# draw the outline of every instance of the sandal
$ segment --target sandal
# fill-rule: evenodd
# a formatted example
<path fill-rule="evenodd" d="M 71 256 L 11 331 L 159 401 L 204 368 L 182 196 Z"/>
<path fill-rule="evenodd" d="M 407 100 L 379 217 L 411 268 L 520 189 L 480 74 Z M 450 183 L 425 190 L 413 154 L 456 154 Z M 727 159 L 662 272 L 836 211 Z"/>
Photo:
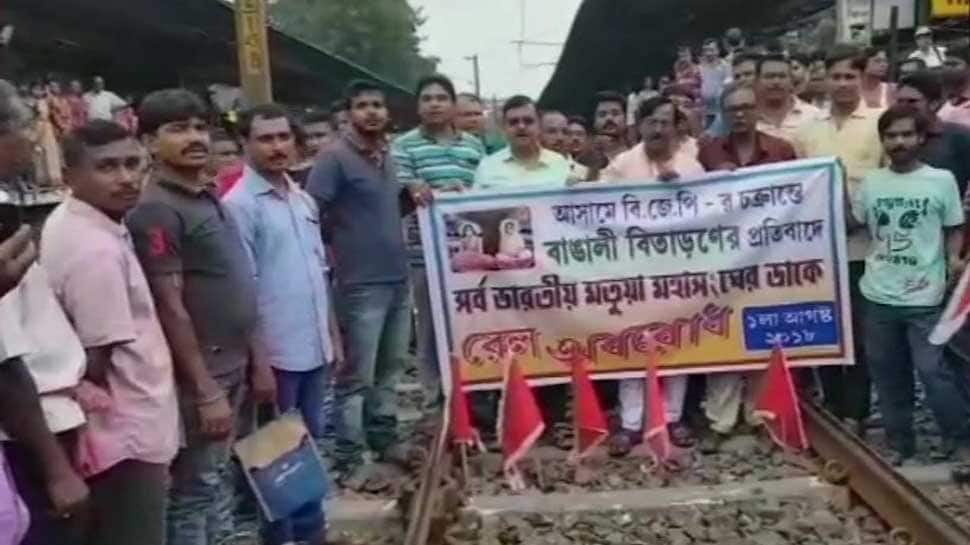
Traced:
<path fill-rule="evenodd" d="M 617 458 L 627 456 L 633 449 L 636 446 L 642 442 L 642 438 L 641 433 L 627 430 L 619 430 L 610 440 L 608 451 L 609 456 Z"/>
<path fill-rule="evenodd" d="M 674 446 L 681 448 L 690 448 L 694 446 L 696 441 L 692 431 L 689 426 L 688 426 L 682 422 L 676 422 L 674 423 L 668 424 L 668 431 L 671 442 Z"/>

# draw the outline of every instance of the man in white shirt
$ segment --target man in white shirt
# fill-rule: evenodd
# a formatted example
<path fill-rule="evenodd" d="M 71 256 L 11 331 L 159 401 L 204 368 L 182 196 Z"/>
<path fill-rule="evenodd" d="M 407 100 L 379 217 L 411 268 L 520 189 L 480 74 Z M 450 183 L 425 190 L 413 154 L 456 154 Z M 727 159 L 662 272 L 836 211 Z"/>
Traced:
<path fill-rule="evenodd" d="M 93 78 L 93 89 L 84 96 L 88 107 L 88 120 L 95 120 L 97 119 L 110 121 L 114 119 L 114 115 L 128 106 L 126 102 L 114 93 L 105 89 L 105 84 L 104 80 L 100 75 Z"/>
<path fill-rule="evenodd" d="M 920 26 L 914 33 L 917 49 L 910 54 L 908 58 L 913 59 L 919 59 L 923 61 L 927 68 L 938 68 L 942 66 L 946 55 L 946 48 L 942 46 L 935 46 L 932 33 L 930 28 L 926 26 Z"/>

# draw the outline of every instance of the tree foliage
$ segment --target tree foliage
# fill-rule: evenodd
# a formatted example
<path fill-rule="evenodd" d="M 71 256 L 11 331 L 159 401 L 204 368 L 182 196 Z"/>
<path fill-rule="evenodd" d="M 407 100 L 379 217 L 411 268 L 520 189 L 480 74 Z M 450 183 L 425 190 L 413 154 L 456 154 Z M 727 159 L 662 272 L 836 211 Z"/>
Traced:
<path fill-rule="evenodd" d="M 411 7 L 406 0 L 280 0 L 270 9 L 272 23 L 281 30 L 358 64 L 392 81 L 410 87 L 419 77 L 435 70 L 437 59 L 422 57 L 419 50 L 420 38 L 418 31 L 425 20 L 420 11 Z"/>

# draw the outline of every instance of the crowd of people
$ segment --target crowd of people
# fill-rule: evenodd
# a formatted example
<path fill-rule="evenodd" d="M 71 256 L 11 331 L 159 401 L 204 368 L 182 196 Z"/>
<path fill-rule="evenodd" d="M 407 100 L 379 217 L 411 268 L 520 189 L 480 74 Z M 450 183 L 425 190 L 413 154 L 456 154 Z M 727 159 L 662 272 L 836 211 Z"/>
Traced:
<path fill-rule="evenodd" d="M 962 199 L 970 179 L 970 79 L 966 49 L 934 49 L 945 72 L 924 52 L 900 64 L 901 80 L 888 83 L 886 52 L 845 45 L 811 56 L 746 47 L 741 33 L 729 32 L 730 54 L 721 57 L 718 39 L 704 42 L 699 63 L 683 47 L 673 71 L 631 96 L 605 89 L 592 97 L 590 122 L 575 112 L 541 110 L 530 96 L 511 96 L 500 109 L 501 138 L 487 132 L 482 102 L 439 74 L 422 78 L 415 89 L 420 126 L 390 139 L 388 109 L 379 84 L 356 80 L 328 111 L 293 112 L 272 103 L 242 111 L 232 134 L 215 128 L 203 99 L 184 89 L 157 90 L 139 102 L 136 125 L 117 122 L 126 104 L 96 80 L 92 96 L 81 103 L 78 85 L 63 97 L 56 85 L 39 86 L 27 97 L 0 81 L 0 177 L 14 176 L 34 160 L 30 130 L 44 110 L 63 154 L 63 179 L 71 194 L 49 216 L 36 244 L 25 226 L 0 243 L 0 422 L 5 440 L 0 456 L 0 544 L 211 545 L 232 531 L 233 512 L 224 508 L 240 478 L 231 463 L 231 443 L 256 427 L 254 406 L 300 412 L 311 435 L 324 440 L 337 484 L 352 490 L 379 486 L 375 461 L 409 467 L 424 453 L 399 434 L 396 386 L 409 362 L 412 337 L 427 411 L 434 412 L 443 402 L 429 294 L 413 212 L 443 192 L 612 182 L 675 183 L 701 174 L 810 157 L 838 156 L 845 170 L 851 291 L 857 365 L 817 369 L 826 407 L 864 435 L 873 383 L 895 463 L 907 463 L 915 454 L 913 426 L 914 369 L 953 461 L 970 461 L 970 395 L 965 357 L 926 341 L 949 285 L 965 266 Z M 685 401 L 690 380 L 684 376 L 663 378 L 671 439 L 680 447 L 714 448 L 740 426 L 752 424 L 750 373 L 707 375 L 699 408 Z M 617 408 L 621 422 L 609 445 L 610 455 L 625 456 L 643 438 L 643 380 L 629 378 L 604 391 L 604 402 Z M 286 519 L 262 525 L 266 543 L 326 543 L 326 519 L 321 502 L 310 502 Z M 566 420 L 567 389 L 553 385 L 538 389 L 551 434 Z M 495 430 L 495 397 L 484 393 L 473 400 L 482 431 Z M 883 204 L 899 199 L 925 202 L 917 216 Z"/>

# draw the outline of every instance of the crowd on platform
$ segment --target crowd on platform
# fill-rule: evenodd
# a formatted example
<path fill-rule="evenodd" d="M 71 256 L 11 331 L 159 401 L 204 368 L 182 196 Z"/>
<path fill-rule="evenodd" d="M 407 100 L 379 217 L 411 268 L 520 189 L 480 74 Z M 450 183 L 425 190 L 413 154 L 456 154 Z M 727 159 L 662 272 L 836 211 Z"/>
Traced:
<path fill-rule="evenodd" d="M 71 194 L 49 216 L 35 244 L 30 228 L 8 229 L 0 248 L 0 492 L 0 545 L 210 545 L 231 534 L 237 509 L 225 505 L 241 481 L 232 463 L 231 444 L 257 427 L 255 406 L 270 404 L 279 412 L 296 411 L 323 446 L 338 486 L 356 490 L 380 487 L 374 460 L 409 467 L 425 453 L 399 434 L 396 387 L 411 359 L 412 338 L 428 414 L 443 403 L 429 291 L 413 212 L 443 192 L 612 182 L 671 183 L 710 172 L 816 157 L 838 156 L 845 170 L 849 267 L 857 365 L 816 370 L 825 406 L 864 435 L 873 384 L 895 464 L 905 464 L 915 455 L 913 426 L 914 370 L 953 461 L 970 461 L 970 351 L 960 347 L 961 335 L 945 350 L 926 341 L 950 286 L 966 265 L 963 198 L 970 180 L 970 60 L 966 49 L 934 46 L 929 29 L 918 30 L 919 49 L 898 65 L 899 81 L 889 83 L 886 51 L 842 45 L 809 56 L 775 47 L 748 47 L 738 30 L 704 42 L 696 62 L 690 47 L 681 48 L 672 72 L 629 96 L 608 89 L 594 94 L 587 117 L 538 107 L 530 96 L 512 96 L 501 106 L 502 139 L 486 132 L 483 102 L 440 75 L 425 76 L 415 88 L 420 126 L 390 139 L 388 111 L 380 85 L 365 80 L 349 83 L 343 100 L 324 110 L 293 112 L 272 103 L 242 111 L 230 133 L 215 127 L 204 100 L 184 88 L 155 91 L 141 99 L 136 115 L 98 79 L 83 100 L 80 85 L 37 84 L 26 93 L 0 81 L 0 179 L 29 170 L 38 144 L 51 179 L 61 176 Z M 686 402 L 690 380 L 683 375 L 663 379 L 670 436 L 679 447 L 712 449 L 740 427 L 757 424 L 750 410 L 752 376 L 743 372 L 703 376 L 700 404 Z M 626 456 L 643 437 L 644 381 L 630 378 L 602 388 L 603 402 L 618 411 L 621 423 L 608 445 L 611 456 Z M 285 518 L 262 526 L 266 544 L 327 542 L 323 503 L 311 501 Z M 551 386 L 537 388 L 552 443 L 566 421 L 568 389 Z M 481 431 L 495 433 L 495 396 L 480 393 L 472 402 Z M 922 202 L 917 215 L 885 202 Z"/>

